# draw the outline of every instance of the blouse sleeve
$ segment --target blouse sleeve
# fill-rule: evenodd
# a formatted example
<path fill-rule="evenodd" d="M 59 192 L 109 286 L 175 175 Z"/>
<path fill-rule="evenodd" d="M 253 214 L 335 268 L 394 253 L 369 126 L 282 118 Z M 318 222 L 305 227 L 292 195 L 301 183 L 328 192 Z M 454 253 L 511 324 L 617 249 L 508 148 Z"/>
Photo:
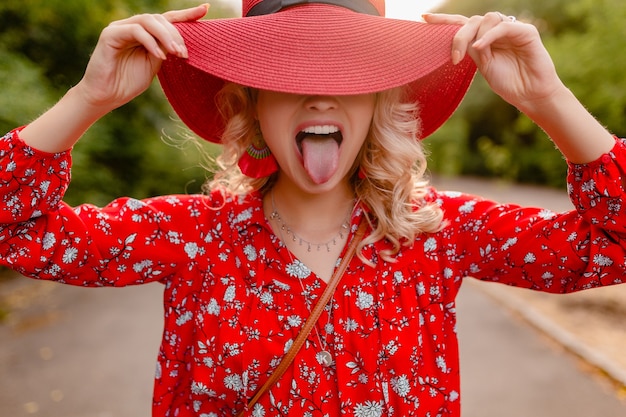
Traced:
<path fill-rule="evenodd" d="M 568 184 L 568 192 L 571 200 L 578 213 L 591 225 L 599 227 L 608 235 L 617 240 L 624 239 L 626 231 L 626 196 L 625 192 L 626 154 L 626 139 L 617 139 L 613 150 L 592 163 L 579 165 L 575 164 L 569 164 Z"/>
<path fill-rule="evenodd" d="M 199 239 L 192 213 L 204 210 L 206 203 L 198 196 L 170 196 L 141 201 L 128 198 L 119 199 L 102 208 L 86 204 L 73 208 L 61 201 L 70 179 L 70 153 L 49 154 L 33 149 L 20 140 L 18 129 L 0 139 L 0 263 L 28 276 L 82 286 L 119 286 L 165 280 L 183 265 L 190 267 L 197 252 L 192 251 L 192 245 L 198 245 Z"/>
<path fill-rule="evenodd" d="M 69 183 L 71 162 L 70 151 L 54 154 L 39 151 L 27 145 L 18 137 L 21 129 L 17 129 L 0 138 L 0 191 L 1 195 L 0 220 L 1 224 L 24 221 L 38 217 L 44 213 L 55 209 L 61 201 Z"/>
<path fill-rule="evenodd" d="M 459 194 L 454 196 L 449 194 L 441 200 L 449 225 L 444 231 L 447 253 L 462 266 L 464 275 L 484 280 L 501 282 L 510 285 L 557 293 L 571 292 L 589 288 L 626 282 L 626 217 L 624 176 L 626 165 L 626 142 L 617 139 L 613 150 L 592 163 L 581 165 L 569 164 L 568 191 L 575 207 L 572 211 L 560 213 L 538 208 L 527 208 L 509 204 L 499 204 L 475 197 Z"/>

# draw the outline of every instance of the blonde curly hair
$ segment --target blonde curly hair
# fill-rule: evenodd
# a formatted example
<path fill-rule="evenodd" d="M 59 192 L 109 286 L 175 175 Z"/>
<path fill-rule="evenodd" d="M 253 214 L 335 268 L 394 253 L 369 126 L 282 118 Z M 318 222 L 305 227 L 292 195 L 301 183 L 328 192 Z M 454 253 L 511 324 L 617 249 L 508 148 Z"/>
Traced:
<path fill-rule="evenodd" d="M 421 142 L 415 138 L 420 135 L 420 124 L 417 104 L 404 101 L 404 89 L 398 88 L 378 93 L 372 122 L 369 133 L 352 169 L 351 177 L 356 199 L 368 208 L 365 215 L 373 230 L 371 234 L 361 242 L 358 253 L 366 245 L 385 239 L 391 244 L 391 248 L 379 254 L 382 259 L 392 262 L 402 245 L 410 245 L 418 234 L 436 232 L 442 228 L 443 213 L 438 205 L 425 202 L 424 198 L 428 184 L 425 178 L 426 156 Z M 276 174 L 260 179 L 250 178 L 242 174 L 237 164 L 241 156 L 259 133 L 258 124 L 254 117 L 257 90 L 228 82 L 218 96 L 219 109 L 227 123 L 222 137 L 223 151 L 216 159 L 217 170 L 213 179 L 205 184 L 206 190 L 220 188 L 232 194 L 244 194 L 254 191 L 268 192 L 276 179 Z"/>

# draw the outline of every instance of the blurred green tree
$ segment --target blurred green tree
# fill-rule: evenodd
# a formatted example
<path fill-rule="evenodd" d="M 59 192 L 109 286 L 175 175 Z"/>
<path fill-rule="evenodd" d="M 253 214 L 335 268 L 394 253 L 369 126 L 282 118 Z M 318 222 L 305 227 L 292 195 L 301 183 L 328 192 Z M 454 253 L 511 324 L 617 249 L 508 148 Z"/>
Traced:
<path fill-rule="evenodd" d="M 626 111 L 626 78 L 621 74 L 626 62 L 626 57 L 620 53 L 626 45 L 626 30 L 623 23 L 626 18 L 626 3 L 620 0 L 450 0 L 439 9 L 443 12 L 472 15 L 494 10 L 513 15 L 538 27 L 547 48 L 551 53 L 560 76 L 565 83 L 599 120 L 620 137 L 626 135 L 626 127 L 623 122 Z M 450 121 L 425 143 L 431 154 L 431 170 L 436 173 L 494 176 L 515 181 L 528 182 L 563 187 L 565 182 L 566 163 L 543 132 L 526 117 L 494 94 L 479 75 L 471 89 L 471 93 Z"/>
<path fill-rule="evenodd" d="M 100 32 L 108 23 L 137 13 L 156 12 L 196 5 L 187 0 L 102 0 L 95 2 L 84 0 L 3 0 L 0 4 L 0 81 L 3 91 L 0 101 L 0 127 L 3 132 L 16 126 L 26 124 L 52 104 L 73 85 L 80 80 Z M 105 117 L 90 130 L 74 149 L 73 180 L 65 199 L 73 205 L 85 201 L 101 205 L 118 196 L 127 195 L 139 198 L 158 194 L 198 192 L 206 176 L 196 147 L 190 146 L 184 151 L 173 150 L 170 140 L 162 140 L 167 136 L 176 137 L 187 133 L 179 122 L 173 121 L 173 115 L 156 81 L 146 93 Z M 225 6 L 211 7 L 210 17 L 225 16 L 233 13 Z"/>
<path fill-rule="evenodd" d="M 16 126 L 27 123 L 47 108 L 80 79 L 102 28 L 112 21 L 134 14 L 194 6 L 197 2 L 190 0 L 103 0 L 96 2 L 84 0 L 3 0 L 0 4 L 0 84 L 4 92 L 0 97 L 0 130 L 4 132 Z M 163 137 L 184 135 L 185 131 L 174 117 L 156 82 L 154 86 L 137 99 L 108 115 L 91 129 L 74 150 L 73 181 L 66 199 L 73 204 L 86 201 L 102 205 L 120 194 L 140 198 L 155 194 L 197 192 L 206 176 L 195 146 L 182 151 L 173 148 Z M 626 110 L 626 79 L 621 72 L 626 57 L 620 53 L 626 43 L 626 2 L 620 0 L 449 0 L 440 10 L 468 15 L 497 10 L 537 25 L 563 80 L 597 117 L 619 136 L 626 136 L 624 122 Z M 436 172 L 453 175 L 463 174 L 501 177 L 509 180 L 563 186 L 566 163 L 542 131 L 524 116 L 492 93 L 479 75 L 470 94 L 450 121 L 425 142 L 431 154 L 431 169 Z M 213 3 L 208 18 L 232 16 L 234 12 L 225 4 Z"/>

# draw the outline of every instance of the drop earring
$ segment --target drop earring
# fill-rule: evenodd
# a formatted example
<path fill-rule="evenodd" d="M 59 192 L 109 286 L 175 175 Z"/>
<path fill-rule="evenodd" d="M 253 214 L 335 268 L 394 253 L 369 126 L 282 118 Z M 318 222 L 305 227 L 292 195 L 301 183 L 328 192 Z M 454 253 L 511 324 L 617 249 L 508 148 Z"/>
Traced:
<path fill-rule="evenodd" d="M 260 178 L 266 177 L 278 171 L 278 165 L 271 151 L 264 141 L 260 131 L 257 127 L 257 133 L 255 137 L 239 160 L 238 165 L 243 174 L 251 178 L 259 179 Z"/>

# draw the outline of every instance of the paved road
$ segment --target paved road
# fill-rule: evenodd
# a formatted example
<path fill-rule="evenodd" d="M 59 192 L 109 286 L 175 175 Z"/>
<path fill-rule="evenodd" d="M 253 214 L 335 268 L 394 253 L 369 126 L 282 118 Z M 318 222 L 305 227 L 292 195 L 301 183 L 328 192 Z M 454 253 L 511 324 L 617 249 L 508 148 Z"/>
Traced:
<path fill-rule="evenodd" d="M 85 289 L 37 282 L 21 278 L 9 284 L 20 320 L 13 326 L 0 326 L 0 417 L 149 417 L 153 369 L 161 331 L 161 289 L 158 284 L 122 289 Z M 585 372 L 579 362 L 522 322 L 481 290 L 475 283 L 469 281 L 463 285 L 458 305 L 461 348 L 463 417 L 626 417 L 626 404 L 619 401 L 609 387 Z M 460 182 L 438 181 L 447 188 L 463 189 L 503 201 L 537 204 L 557 209 L 568 206 L 567 201 L 554 192 L 464 180 Z"/>

